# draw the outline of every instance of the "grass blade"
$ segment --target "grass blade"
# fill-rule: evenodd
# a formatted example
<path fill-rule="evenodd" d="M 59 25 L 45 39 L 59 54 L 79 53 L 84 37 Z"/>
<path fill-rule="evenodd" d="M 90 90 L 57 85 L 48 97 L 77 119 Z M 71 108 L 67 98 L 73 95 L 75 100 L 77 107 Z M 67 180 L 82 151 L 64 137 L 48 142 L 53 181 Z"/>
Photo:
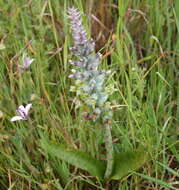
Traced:
<path fill-rule="evenodd" d="M 132 173 L 136 174 L 137 174 L 137 175 L 142 177 L 155 183 L 162 186 L 170 189 L 171 190 L 176 190 L 179 188 L 176 188 L 170 185 L 170 184 L 158 179 L 148 176 L 135 172 Z"/>

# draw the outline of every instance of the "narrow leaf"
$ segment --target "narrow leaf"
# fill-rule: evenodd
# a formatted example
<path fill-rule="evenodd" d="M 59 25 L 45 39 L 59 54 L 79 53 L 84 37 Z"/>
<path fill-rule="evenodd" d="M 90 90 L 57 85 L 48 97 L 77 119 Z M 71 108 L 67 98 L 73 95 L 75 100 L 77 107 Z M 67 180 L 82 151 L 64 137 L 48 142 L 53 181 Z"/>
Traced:
<path fill-rule="evenodd" d="M 96 177 L 100 180 L 102 180 L 104 176 L 105 168 L 105 163 L 104 161 L 100 161 L 95 159 L 86 153 L 75 149 L 67 149 L 62 145 L 58 145 L 47 142 L 47 140 L 45 143 L 44 138 L 42 141 L 41 139 L 41 144 L 42 148 L 46 150 L 50 155 L 55 157 L 55 156 L 62 160 L 63 160 L 73 165 L 78 168 L 82 169 L 89 172 L 91 174 Z"/>
<path fill-rule="evenodd" d="M 179 22 L 179 1 L 175 1 L 174 7 L 176 14 L 176 16 Z"/>
<path fill-rule="evenodd" d="M 114 155 L 114 165 L 113 172 L 111 176 L 111 179 L 117 180 L 120 179 L 132 171 L 137 169 L 141 167 L 145 162 L 147 159 L 147 155 L 145 151 L 138 150 L 134 150 L 132 151 L 124 152 Z"/>
<path fill-rule="evenodd" d="M 146 175 L 135 172 L 133 173 L 144 178 L 157 184 L 167 188 L 167 189 L 174 190 L 178 190 L 178 188 L 173 187 L 170 183 L 163 181 L 159 179 L 153 178 L 155 177 L 146 176 Z"/>
<path fill-rule="evenodd" d="M 171 172 L 174 176 L 179 177 L 179 173 L 171 168 L 159 162 L 157 162 L 158 164 L 162 166 L 167 170 L 169 171 L 167 172 Z"/>

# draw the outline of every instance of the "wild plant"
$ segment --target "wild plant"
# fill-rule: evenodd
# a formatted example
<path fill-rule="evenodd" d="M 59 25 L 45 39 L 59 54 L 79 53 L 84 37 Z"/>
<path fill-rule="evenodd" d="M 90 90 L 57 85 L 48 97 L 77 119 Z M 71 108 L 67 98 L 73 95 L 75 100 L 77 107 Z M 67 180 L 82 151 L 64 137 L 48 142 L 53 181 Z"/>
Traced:
<path fill-rule="evenodd" d="M 102 56 L 99 52 L 95 54 L 95 42 L 91 39 L 87 39 L 87 34 L 82 23 L 81 15 L 77 9 L 73 8 L 69 8 L 68 12 L 71 23 L 70 25 L 71 27 L 74 45 L 70 50 L 74 56 L 74 60 L 70 60 L 70 64 L 74 67 L 71 71 L 72 72 L 69 76 L 69 78 L 72 78 L 74 82 L 74 86 L 71 86 L 71 91 L 76 93 L 77 98 L 78 106 L 83 107 L 83 111 L 84 111 L 83 115 L 90 120 L 92 120 L 95 122 L 99 122 L 100 125 L 102 125 L 105 132 L 105 141 L 107 153 L 107 167 L 105 177 L 107 177 L 111 174 L 113 162 L 113 153 L 112 138 L 110 128 L 110 124 L 112 120 L 112 115 L 111 104 L 108 100 L 109 95 L 112 94 L 115 89 L 111 86 L 106 86 L 105 82 L 106 82 L 108 76 L 111 74 L 111 70 L 104 70 L 100 69 L 100 64 Z"/>

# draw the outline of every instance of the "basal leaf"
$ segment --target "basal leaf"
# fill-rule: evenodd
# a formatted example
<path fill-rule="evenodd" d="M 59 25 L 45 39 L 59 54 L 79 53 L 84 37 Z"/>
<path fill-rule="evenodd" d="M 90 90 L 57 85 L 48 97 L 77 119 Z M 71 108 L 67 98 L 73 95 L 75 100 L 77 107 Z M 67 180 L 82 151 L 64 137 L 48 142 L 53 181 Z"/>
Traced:
<path fill-rule="evenodd" d="M 113 171 L 111 177 L 111 179 L 117 180 L 120 179 L 132 171 L 137 169 L 141 167 L 145 162 L 147 159 L 147 155 L 145 151 L 139 150 L 134 150 L 132 151 L 124 152 L 114 155 L 114 166 Z"/>
<path fill-rule="evenodd" d="M 82 169 L 88 172 L 99 179 L 102 180 L 104 176 L 105 168 L 105 163 L 104 161 L 100 161 L 95 159 L 86 153 L 75 149 L 66 149 L 63 145 L 59 145 L 53 144 L 49 142 L 45 142 L 44 140 L 45 139 L 41 140 L 41 145 L 43 149 L 47 151 L 50 155 L 55 157 L 55 156 L 62 160 L 63 160 L 73 165 L 78 168 Z"/>

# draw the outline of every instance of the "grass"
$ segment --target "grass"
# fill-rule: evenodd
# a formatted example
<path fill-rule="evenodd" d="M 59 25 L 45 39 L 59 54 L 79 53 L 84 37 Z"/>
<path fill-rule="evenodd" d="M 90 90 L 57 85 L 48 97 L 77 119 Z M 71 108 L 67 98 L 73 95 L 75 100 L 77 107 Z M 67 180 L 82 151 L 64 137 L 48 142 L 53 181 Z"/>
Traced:
<path fill-rule="evenodd" d="M 0 190 L 15 190 L 26 189 L 30 190 L 93 189 L 118 189 L 123 190 L 144 189 L 163 190 L 179 188 L 178 166 L 179 162 L 179 142 L 178 138 L 179 128 L 179 87 L 178 83 L 179 77 L 179 41 L 178 37 L 179 31 L 179 4 L 177 0 L 100 0 L 73 1 L 37 0 L 32 1 L 18 0 L 1 0 L 0 6 L 0 90 Z M 66 8 L 73 5 L 83 12 L 88 13 L 90 17 L 83 17 L 87 29 L 91 22 L 93 30 L 89 31 L 96 40 L 97 47 L 103 54 L 102 68 L 115 70 L 115 74 L 111 78 L 109 82 L 115 84 L 117 91 L 109 98 L 121 106 L 115 110 L 112 131 L 115 152 L 120 152 L 139 147 L 146 147 L 150 155 L 150 160 L 139 170 L 117 181 L 113 181 L 108 184 L 100 184 L 88 174 L 48 154 L 41 147 L 39 143 L 41 133 L 45 134 L 54 143 L 64 144 L 69 147 L 77 148 L 87 152 L 99 159 L 104 159 L 105 155 L 102 155 L 101 147 L 103 143 L 101 128 L 94 127 L 81 120 L 80 110 L 75 110 L 72 101 L 73 95 L 69 90 L 71 82 L 68 77 L 70 70 L 69 60 L 71 56 L 69 50 L 72 43 L 69 31 L 69 23 Z M 30 123 L 24 121 L 11 123 L 10 118 L 15 115 L 15 110 L 18 105 L 29 103 L 33 104 Z M 17 74 L 17 65 L 21 64 L 23 52 L 35 59 L 29 71 L 21 75 Z"/>

